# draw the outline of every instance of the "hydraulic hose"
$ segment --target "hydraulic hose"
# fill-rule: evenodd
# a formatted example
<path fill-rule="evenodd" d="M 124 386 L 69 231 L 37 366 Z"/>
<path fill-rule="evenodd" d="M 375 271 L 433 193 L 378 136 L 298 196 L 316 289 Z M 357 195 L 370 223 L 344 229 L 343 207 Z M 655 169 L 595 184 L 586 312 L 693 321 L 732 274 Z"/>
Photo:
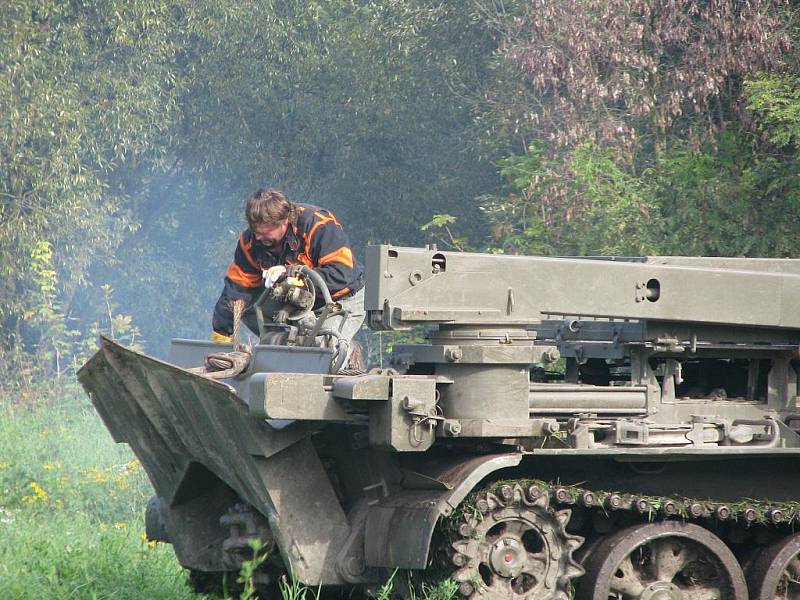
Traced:
<path fill-rule="evenodd" d="M 340 371 L 348 357 L 350 345 L 349 341 L 338 332 L 328 328 L 323 328 L 316 335 L 329 335 L 333 337 L 337 340 L 335 352 L 330 371 L 333 374 L 338 373 Z"/>
<path fill-rule="evenodd" d="M 317 289 L 321 292 L 326 304 L 332 304 L 334 303 L 327 285 L 322 277 L 315 271 L 305 265 L 300 265 L 300 271 L 306 274 L 312 281 Z"/>

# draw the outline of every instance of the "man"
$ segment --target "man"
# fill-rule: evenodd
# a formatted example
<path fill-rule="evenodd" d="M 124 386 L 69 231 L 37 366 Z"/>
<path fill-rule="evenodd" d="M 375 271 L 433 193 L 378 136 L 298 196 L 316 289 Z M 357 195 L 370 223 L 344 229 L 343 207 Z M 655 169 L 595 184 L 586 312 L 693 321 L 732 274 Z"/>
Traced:
<path fill-rule="evenodd" d="M 232 300 L 245 299 L 249 308 L 264 290 L 263 272 L 275 267 L 303 264 L 315 270 L 326 283 L 333 299 L 341 304 L 347 315 L 330 317 L 325 325 L 339 331 L 349 341 L 357 333 L 365 317 L 363 268 L 351 251 L 348 238 L 338 220 L 330 211 L 312 205 L 292 203 L 283 193 L 275 189 L 260 189 L 246 201 L 245 215 L 249 227 L 241 235 L 231 264 L 227 269 L 224 288 L 214 310 L 212 321 L 214 341 L 230 341 L 233 328 Z M 255 322 L 250 310 L 244 320 L 246 324 Z M 315 308 L 323 303 L 318 295 Z"/>

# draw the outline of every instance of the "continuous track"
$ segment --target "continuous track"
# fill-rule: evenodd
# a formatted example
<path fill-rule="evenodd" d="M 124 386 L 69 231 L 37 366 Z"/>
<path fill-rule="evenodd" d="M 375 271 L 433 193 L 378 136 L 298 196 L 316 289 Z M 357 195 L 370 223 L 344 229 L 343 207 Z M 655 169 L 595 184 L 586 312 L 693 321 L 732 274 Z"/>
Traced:
<path fill-rule="evenodd" d="M 730 502 L 696 498 L 645 495 L 597 490 L 530 479 L 498 481 L 473 494 L 442 525 L 445 553 L 462 597 L 519 600 L 567 599 L 586 600 L 758 600 L 800 600 L 800 535 L 792 531 L 800 521 L 800 503 L 745 500 Z"/>

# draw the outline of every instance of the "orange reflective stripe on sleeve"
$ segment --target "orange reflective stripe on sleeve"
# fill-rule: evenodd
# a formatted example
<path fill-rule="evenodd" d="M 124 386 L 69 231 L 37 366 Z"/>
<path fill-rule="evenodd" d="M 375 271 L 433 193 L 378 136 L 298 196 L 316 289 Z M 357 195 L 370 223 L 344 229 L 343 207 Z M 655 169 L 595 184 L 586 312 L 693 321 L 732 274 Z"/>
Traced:
<path fill-rule="evenodd" d="M 354 269 L 354 264 L 352 252 L 350 248 L 346 246 L 342 246 L 342 247 L 320 258 L 318 262 L 318 266 L 322 266 L 331 263 L 339 263 L 344 265 L 351 269 Z"/>
<path fill-rule="evenodd" d="M 313 214 L 319 219 L 323 222 L 329 222 L 331 221 L 337 225 L 341 227 L 341 224 L 332 212 L 328 211 L 328 216 L 326 216 L 322 213 L 318 211 L 314 211 Z"/>
<path fill-rule="evenodd" d="M 254 260 L 250 251 L 252 246 L 252 242 L 245 244 L 244 237 L 244 232 L 240 236 L 240 246 L 246 259 L 250 265 L 259 270 L 261 269 L 260 265 Z"/>
<path fill-rule="evenodd" d="M 235 283 L 244 287 L 254 288 L 259 286 L 261 282 L 261 276 L 258 274 L 247 273 L 234 263 L 233 263 L 227 268 L 226 276 Z"/>
<path fill-rule="evenodd" d="M 349 287 L 346 287 L 332 294 L 332 299 L 337 299 L 347 294 L 351 291 Z"/>

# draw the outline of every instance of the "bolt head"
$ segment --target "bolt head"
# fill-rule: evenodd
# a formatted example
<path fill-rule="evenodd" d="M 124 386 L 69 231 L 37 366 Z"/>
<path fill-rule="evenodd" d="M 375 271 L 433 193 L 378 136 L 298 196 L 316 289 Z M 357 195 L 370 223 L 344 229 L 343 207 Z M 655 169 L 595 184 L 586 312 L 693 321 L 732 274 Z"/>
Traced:
<path fill-rule="evenodd" d="M 347 570 L 349 574 L 356 577 L 362 575 L 365 571 L 366 568 L 364 562 L 357 557 L 354 556 L 347 560 Z"/>
<path fill-rule="evenodd" d="M 500 539 L 493 545 L 489 555 L 489 563 L 494 571 L 503 577 L 516 577 L 522 570 L 525 564 L 526 558 L 526 552 L 524 547 L 518 539 L 510 537 Z"/>
<path fill-rule="evenodd" d="M 460 435 L 462 429 L 461 425 L 458 421 L 452 420 L 448 420 L 444 422 L 444 428 L 445 434 L 454 437 Z"/>
<path fill-rule="evenodd" d="M 508 485 L 505 485 L 500 488 L 500 495 L 504 500 L 508 501 L 513 499 L 514 492 L 512 487 Z"/>
<path fill-rule="evenodd" d="M 539 487 L 535 485 L 530 485 L 527 490 L 528 496 L 531 501 L 536 500 L 541 497 L 543 492 Z"/>

